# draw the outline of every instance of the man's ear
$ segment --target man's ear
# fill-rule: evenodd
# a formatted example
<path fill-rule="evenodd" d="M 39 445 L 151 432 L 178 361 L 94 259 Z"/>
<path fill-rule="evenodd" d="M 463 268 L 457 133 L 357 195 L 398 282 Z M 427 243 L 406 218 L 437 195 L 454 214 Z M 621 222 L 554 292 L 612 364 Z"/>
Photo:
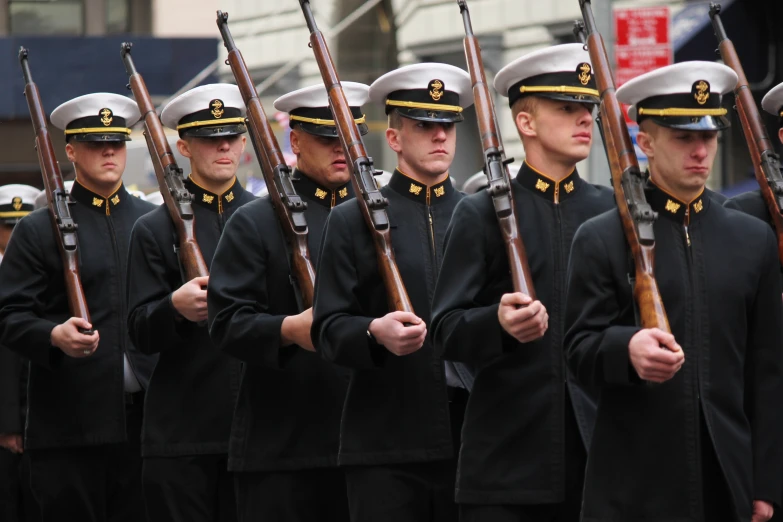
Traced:
<path fill-rule="evenodd" d="M 295 128 L 290 131 L 289 139 L 292 152 L 297 155 L 301 153 L 300 142 L 299 131 Z"/>
<path fill-rule="evenodd" d="M 66 143 L 65 148 L 66 154 L 69 161 L 69 162 L 74 163 L 75 161 L 75 149 L 72 143 Z"/>
<path fill-rule="evenodd" d="M 387 142 L 389 146 L 394 152 L 399 153 L 402 151 L 402 148 L 400 140 L 400 130 L 392 128 L 386 128 L 385 135 Z"/>
<path fill-rule="evenodd" d="M 653 135 L 647 132 L 643 131 L 639 131 L 637 135 L 637 144 L 646 156 L 650 159 L 654 159 L 654 139 Z"/>
<path fill-rule="evenodd" d="M 521 111 L 515 116 L 515 123 L 520 136 L 529 137 L 537 136 L 534 116 L 527 112 Z"/>
<path fill-rule="evenodd" d="M 244 152 L 247 142 L 247 136 L 242 134 L 241 139 L 242 144 L 242 148 L 241 152 Z"/>
<path fill-rule="evenodd" d="M 781 127 L 778 132 L 778 137 L 782 144 L 783 142 L 783 127 Z"/>
<path fill-rule="evenodd" d="M 176 146 L 179 152 L 183 157 L 191 159 L 192 155 L 190 149 L 189 143 L 181 138 L 177 140 Z"/>

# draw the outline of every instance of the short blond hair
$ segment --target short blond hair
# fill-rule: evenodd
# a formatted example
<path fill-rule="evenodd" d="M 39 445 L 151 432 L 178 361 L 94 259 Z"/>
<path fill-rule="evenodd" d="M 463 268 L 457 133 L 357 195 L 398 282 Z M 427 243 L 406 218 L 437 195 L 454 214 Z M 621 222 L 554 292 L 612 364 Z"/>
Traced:
<path fill-rule="evenodd" d="M 388 115 L 388 127 L 393 129 L 400 130 L 402 127 L 402 117 L 397 109 L 393 109 Z"/>
<path fill-rule="evenodd" d="M 529 96 L 524 96 L 515 101 L 511 108 L 512 116 L 515 121 L 518 114 L 522 112 L 528 113 L 534 116 L 537 110 L 540 101 L 538 97 L 533 95 L 527 95 Z"/>

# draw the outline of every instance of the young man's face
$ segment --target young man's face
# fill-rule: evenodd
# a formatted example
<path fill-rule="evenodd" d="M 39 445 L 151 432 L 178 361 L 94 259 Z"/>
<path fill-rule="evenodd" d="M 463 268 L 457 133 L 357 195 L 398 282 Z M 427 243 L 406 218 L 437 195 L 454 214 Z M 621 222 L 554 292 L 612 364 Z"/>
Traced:
<path fill-rule="evenodd" d="M 589 104 L 540 97 L 536 102 L 533 114 L 521 113 L 517 116 L 517 125 L 521 135 L 525 137 L 531 136 L 538 140 L 547 157 L 564 164 L 570 164 L 574 165 L 588 157 L 590 151 L 592 140 L 593 118 L 592 113 L 594 106 Z"/>
<path fill-rule="evenodd" d="M 246 144 L 246 138 L 243 134 L 217 137 L 188 137 L 178 140 L 177 147 L 181 154 L 189 159 L 191 164 L 191 170 L 199 176 L 212 182 L 221 183 L 230 181 L 235 177 L 241 156 Z"/>
<path fill-rule="evenodd" d="M 297 168 L 306 174 L 317 183 L 330 189 L 334 189 L 345 184 L 350 180 L 351 172 L 347 163 L 339 137 L 328 137 L 311 134 L 299 128 L 294 128 L 291 133 L 290 138 L 292 152 L 297 155 Z"/>
<path fill-rule="evenodd" d="M 710 174 L 717 151 L 718 141 L 718 131 L 694 131 L 682 130 L 661 126 L 651 121 L 644 125 L 637 139 L 639 146 L 648 157 L 653 181 L 663 185 L 670 190 L 680 193 L 692 193 L 701 190 L 705 185 Z"/>
<path fill-rule="evenodd" d="M 404 171 L 410 171 L 419 175 L 435 178 L 442 175 L 448 171 L 454 158 L 456 147 L 456 127 L 454 123 L 435 123 L 416 120 L 405 117 L 400 117 L 400 129 L 389 128 L 386 132 L 387 141 L 391 149 L 397 153 L 400 168 Z"/>
<path fill-rule="evenodd" d="M 79 178 L 91 186 L 106 189 L 119 185 L 126 163 L 127 150 L 125 141 L 113 142 L 84 142 L 74 141 L 66 144 L 66 153 L 69 160 L 75 164 Z"/>

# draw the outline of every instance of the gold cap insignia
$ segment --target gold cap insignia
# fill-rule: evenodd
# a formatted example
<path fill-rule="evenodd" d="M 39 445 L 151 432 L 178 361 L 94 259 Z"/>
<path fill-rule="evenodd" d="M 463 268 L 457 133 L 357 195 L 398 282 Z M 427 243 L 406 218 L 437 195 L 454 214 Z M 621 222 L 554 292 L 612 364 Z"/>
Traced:
<path fill-rule="evenodd" d="M 535 188 L 545 193 L 550 185 L 550 184 L 540 179 L 538 179 L 536 183 Z"/>
<path fill-rule="evenodd" d="M 328 194 L 325 190 L 318 188 L 315 193 L 316 194 L 314 195 L 320 199 L 325 199 L 325 198 Z"/>
<path fill-rule="evenodd" d="M 210 101 L 209 105 L 213 109 L 210 111 L 214 118 L 218 119 L 221 118 L 224 112 L 224 103 L 219 99 L 214 99 Z"/>
<path fill-rule="evenodd" d="M 565 184 L 564 187 L 566 191 L 566 193 L 571 193 L 574 189 L 574 181 L 572 180 Z"/>
<path fill-rule="evenodd" d="M 436 197 L 440 197 L 444 195 L 445 195 L 445 188 L 444 186 L 440 186 L 440 187 L 435 188 L 434 191 Z"/>
<path fill-rule="evenodd" d="M 694 211 L 697 213 L 701 212 L 703 209 L 703 200 L 701 199 L 698 200 L 693 206 Z"/>
<path fill-rule="evenodd" d="M 99 112 L 100 120 L 104 126 L 110 126 L 113 120 L 113 111 L 108 108 L 102 108 Z"/>
<path fill-rule="evenodd" d="M 338 194 L 341 199 L 347 197 L 348 193 L 348 191 L 347 187 L 343 187 L 345 188 L 340 189 L 338 193 Z"/>
<path fill-rule="evenodd" d="M 582 62 L 577 68 L 578 78 L 580 82 L 583 86 L 588 84 L 593 76 L 591 76 L 592 70 L 591 65 L 586 62 Z"/>
<path fill-rule="evenodd" d="M 228 193 L 224 198 L 228 203 L 232 202 L 235 196 L 233 195 L 233 191 L 232 191 Z"/>
<path fill-rule="evenodd" d="M 215 196 L 204 193 L 202 197 L 202 201 L 208 204 L 211 204 L 213 201 Z"/>
<path fill-rule="evenodd" d="M 681 206 L 681 204 L 675 202 L 670 199 L 668 199 L 664 209 L 674 214 L 676 214 L 679 209 Z"/>
<path fill-rule="evenodd" d="M 97 207 L 101 207 L 103 204 L 103 199 L 93 197 L 92 204 Z"/>
<path fill-rule="evenodd" d="M 12 200 L 12 206 L 14 210 L 19 211 L 22 207 L 22 201 L 21 197 L 14 197 Z"/>
<path fill-rule="evenodd" d="M 429 94 L 434 101 L 439 101 L 442 97 L 444 93 L 444 84 L 441 80 L 435 79 L 429 82 L 428 86 Z"/>
<path fill-rule="evenodd" d="M 417 196 L 421 193 L 423 187 L 415 184 L 411 183 L 409 190 L 409 192 Z"/>
<path fill-rule="evenodd" d="M 695 99 L 699 105 L 704 105 L 708 100 L 710 96 L 710 83 L 704 80 L 700 80 L 693 83 L 692 92 Z"/>
<path fill-rule="evenodd" d="M 111 200 L 112 203 L 116 206 L 120 201 L 119 195 L 115 195 Z"/>

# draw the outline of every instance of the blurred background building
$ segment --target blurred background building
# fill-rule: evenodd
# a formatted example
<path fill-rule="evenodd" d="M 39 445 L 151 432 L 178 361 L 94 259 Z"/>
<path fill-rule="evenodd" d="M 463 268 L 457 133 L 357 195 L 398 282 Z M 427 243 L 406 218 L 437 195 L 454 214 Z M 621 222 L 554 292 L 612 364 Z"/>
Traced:
<path fill-rule="evenodd" d="M 285 124 L 278 124 L 271 101 L 287 91 L 320 82 L 298 1 L 291 0 L 0 0 L 0 85 L 6 96 L 0 98 L 0 173 L 6 180 L 40 184 L 33 141 L 16 53 L 20 44 L 30 48 L 30 62 L 47 111 L 69 98 L 97 90 L 124 93 L 127 80 L 119 55 L 120 41 L 134 41 L 133 56 L 156 102 L 162 103 L 177 93 L 204 82 L 233 81 L 215 23 L 217 8 L 229 13 L 229 26 L 257 84 L 264 107 L 283 143 L 286 139 Z M 369 83 L 388 70 L 404 64 L 436 60 L 465 68 L 462 20 L 455 0 L 310 0 L 321 29 L 326 33 L 341 79 Z M 578 0 L 469 0 L 474 30 L 481 44 L 487 76 L 491 80 L 501 67 L 522 54 L 543 46 L 574 41 L 573 20 L 581 18 Z M 783 81 L 783 34 L 775 26 L 783 17 L 783 1 L 722 0 L 725 29 L 736 46 L 757 101 L 772 86 Z M 709 2 L 680 0 L 593 0 L 593 11 L 612 55 L 616 36 L 615 13 L 631 8 L 666 7 L 670 61 L 715 60 L 717 45 L 708 19 Z M 722 147 L 710 185 L 728 192 L 752 189 L 752 166 L 736 114 L 733 129 L 722 136 Z M 459 184 L 481 168 L 482 159 L 473 110 L 459 127 L 457 156 L 451 173 Z M 381 107 L 366 107 L 371 132 L 366 142 L 378 168 L 393 170 L 396 160 L 384 142 L 385 118 Z M 127 182 L 148 191 L 155 185 L 143 138 L 139 135 L 129 151 Z M 524 156 L 504 97 L 496 96 L 496 105 L 508 155 L 520 162 Z M 595 153 L 579 167 L 584 176 L 596 182 L 608 183 L 609 177 L 600 139 L 596 139 Z M 261 173 L 249 146 L 240 174 L 243 179 Z M 645 61 L 643 54 L 620 54 L 626 70 Z M 778 125 L 776 117 L 764 115 L 775 144 Z M 52 132 L 59 154 L 63 145 L 61 134 Z"/>

